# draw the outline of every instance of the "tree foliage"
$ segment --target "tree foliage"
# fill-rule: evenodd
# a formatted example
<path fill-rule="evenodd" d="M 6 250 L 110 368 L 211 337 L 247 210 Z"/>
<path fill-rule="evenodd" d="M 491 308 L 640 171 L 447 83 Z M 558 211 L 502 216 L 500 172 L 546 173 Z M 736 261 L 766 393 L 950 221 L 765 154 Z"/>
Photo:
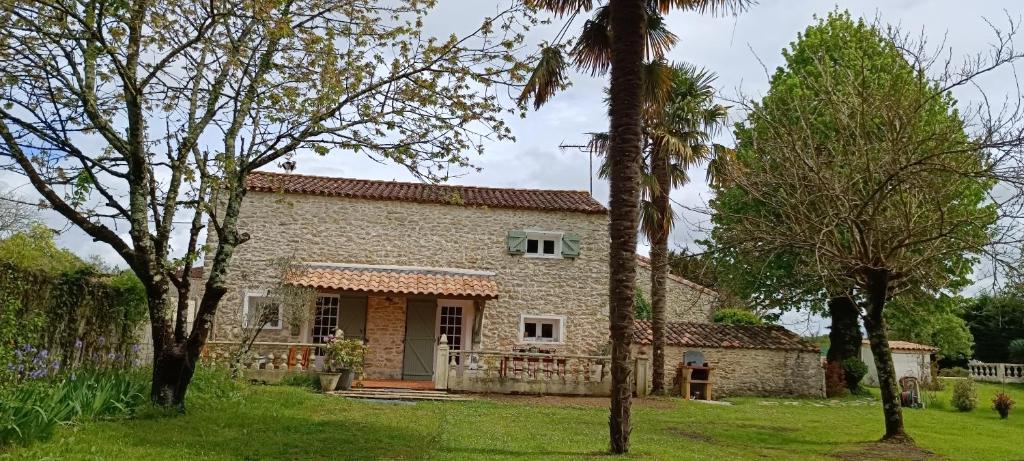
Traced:
<path fill-rule="evenodd" d="M 780 261 L 791 267 L 795 293 L 853 293 L 868 333 L 882 388 L 887 439 L 905 439 L 884 314 L 888 300 L 910 290 L 936 294 L 961 285 L 988 244 L 998 219 L 997 206 L 987 195 L 995 183 L 993 153 L 1003 146 L 991 143 L 994 136 L 1014 137 L 992 126 L 974 135 L 967 130 L 971 123 L 958 109 L 946 74 L 931 77 L 926 66 L 882 28 L 852 19 L 848 13 L 833 13 L 809 27 L 783 54 L 786 64 L 771 77 L 771 88 L 761 101 L 748 103 L 749 117 L 736 127 L 738 168 L 729 188 L 713 202 L 720 231 L 716 240 L 755 261 Z M 1012 52 L 991 55 L 995 66 L 1017 59 Z M 984 72 L 966 68 L 961 76 L 969 79 Z"/>
<path fill-rule="evenodd" d="M 1008 351 L 1010 342 L 1019 338 L 1024 338 L 1024 299 L 1015 287 L 996 294 L 984 294 L 972 300 L 967 304 L 964 318 L 974 338 L 974 358 L 983 362 L 1000 363 L 1009 361 Z"/>
<path fill-rule="evenodd" d="M 0 3 L 0 16 L 6 19 L 0 39 L 0 156 L 4 167 L 23 176 L 54 210 L 94 239 L 110 246 L 135 272 L 146 289 L 156 353 L 151 399 L 161 405 L 182 407 L 186 390 L 220 300 L 226 291 L 225 276 L 235 248 L 249 238 L 236 226 L 248 173 L 306 149 L 321 155 L 336 151 L 395 161 L 426 180 L 445 179 L 451 166 L 469 167 L 469 153 L 482 151 L 485 141 L 511 139 L 497 88 L 523 82 L 526 68 L 515 56 L 533 16 L 519 3 L 447 37 L 433 37 L 422 26 L 434 3 L 406 0 L 390 2 L 331 0 L 302 2 L 70 0 L 43 2 L 17 0 Z M 185 331 L 191 279 L 181 276 L 206 251 L 210 268 L 192 331 Z M 189 236 L 184 243 L 171 247 L 175 231 Z M 210 237 L 208 250 L 198 242 L 203 230 Z"/>
<path fill-rule="evenodd" d="M 714 323 L 729 325 L 737 325 L 756 326 L 763 325 L 764 321 L 753 312 L 744 309 L 732 308 L 715 310 L 713 318 Z"/>

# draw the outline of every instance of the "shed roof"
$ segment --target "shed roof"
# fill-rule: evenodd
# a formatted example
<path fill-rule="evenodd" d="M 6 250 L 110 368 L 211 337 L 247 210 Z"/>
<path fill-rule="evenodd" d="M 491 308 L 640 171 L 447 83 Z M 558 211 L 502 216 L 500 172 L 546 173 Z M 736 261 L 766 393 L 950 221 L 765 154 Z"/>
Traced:
<path fill-rule="evenodd" d="M 277 192 L 391 201 L 398 201 L 454 205 L 549 211 L 562 211 L 603 214 L 608 210 L 585 191 L 498 188 L 355 179 L 266 172 L 257 171 L 249 174 L 246 184 L 248 190 L 264 192 Z"/>
<path fill-rule="evenodd" d="M 939 350 L 937 347 L 905 341 L 895 340 L 888 340 L 890 350 L 916 352 L 924 352 L 933 353 Z M 862 343 L 865 346 L 870 346 L 869 340 L 863 340 Z"/>
<path fill-rule="evenodd" d="M 819 352 L 819 346 L 780 326 L 775 325 L 757 326 L 744 326 L 689 322 L 669 322 L 666 326 L 666 339 L 669 346 L 712 348 L 788 350 L 795 351 Z M 636 321 L 634 336 L 634 342 L 645 345 L 652 344 L 653 335 L 650 321 Z"/>
<path fill-rule="evenodd" d="M 308 263 L 297 265 L 284 277 L 288 283 L 315 288 L 378 293 L 390 293 L 408 295 L 426 295 L 468 297 L 491 299 L 498 297 L 498 289 L 494 273 L 462 269 L 446 268 L 325 263 Z"/>

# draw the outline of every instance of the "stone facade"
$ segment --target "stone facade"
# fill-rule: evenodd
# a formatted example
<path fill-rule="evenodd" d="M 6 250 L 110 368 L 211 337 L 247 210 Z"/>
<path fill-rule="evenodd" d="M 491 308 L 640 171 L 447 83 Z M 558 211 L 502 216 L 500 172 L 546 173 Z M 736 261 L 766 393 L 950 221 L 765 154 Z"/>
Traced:
<path fill-rule="evenodd" d="M 606 213 L 557 212 L 389 201 L 249 191 L 239 218 L 239 231 L 250 234 L 250 240 L 236 249 L 229 273 L 229 288 L 216 317 L 214 339 L 226 340 L 236 336 L 242 317 L 243 294 L 248 290 L 270 287 L 281 277 L 273 262 L 285 257 L 295 262 L 317 262 L 457 268 L 494 272 L 500 291 L 499 298 L 483 302 L 480 348 L 503 351 L 522 344 L 518 333 L 521 314 L 565 316 L 565 341 L 554 348 L 566 354 L 596 354 L 608 343 L 607 264 L 608 242 Z M 571 233 L 581 236 L 581 252 L 577 258 L 534 258 L 508 254 L 506 239 L 508 231 L 521 229 Z M 262 333 L 260 341 L 309 341 L 308 327 L 295 336 L 287 327 Z M 367 327 L 378 312 L 375 305 L 367 308 Z M 396 349 L 397 360 L 401 360 L 401 351 Z"/>
<path fill-rule="evenodd" d="M 805 397 L 824 398 L 824 370 L 819 353 L 814 352 L 770 349 L 761 349 L 687 348 L 669 345 L 666 349 L 666 385 L 670 385 L 676 373 L 675 366 L 683 361 L 684 354 L 690 349 L 703 353 L 706 361 L 713 369 L 712 375 L 713 385 L 713 398 L 740 396 Z M 651 346 L 637 346 L 634 351 L 651 356 Z"/>
<path fill-rule="evenodd" d="M 683 321 L 688 322 L 711 322 L 714 310 L 718 303 L 718 294 L 711 289 L 705 288 L 675 276 L 670 275 L 667 279 L 666 288 L 666 321 L 671 322 Z M 643 263 L 637 265 L 636 284 L 649 302 L 651 298 L 651 269 Z"/>
<path fill-rule="evenodd" d="M 373 379 L 401 379 L 403 363 L 406 305 L 406 299 L 402 297 L 392 297 L 370 296 L 367 304 L 366 337 L 372 339 L 365 362 L 365 377 Z"/>

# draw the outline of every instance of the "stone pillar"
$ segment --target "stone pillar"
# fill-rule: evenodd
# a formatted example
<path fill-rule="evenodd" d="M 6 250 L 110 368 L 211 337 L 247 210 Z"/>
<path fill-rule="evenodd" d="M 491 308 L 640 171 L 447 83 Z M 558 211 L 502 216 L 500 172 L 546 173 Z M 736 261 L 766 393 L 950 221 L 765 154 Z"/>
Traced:
<path fill-rule="evenodd" d="M 448 362 L 449 358 L 449 346 L 447 336 L 442 334 L 436 347 L 435 360 L 433 374 L 433 381 L 436 390 L 447 390 L 448 386 L 448 382 L 449 366 Z"/>
<path fill-rule="evenodd" d="M 635 359 L 634 376 L 637 396 L 642 397 L 648 395 L 650 383 L 649 382 L 649 373 L 648 369 L 649 365 L 647 356 L 639 356 Z"/>

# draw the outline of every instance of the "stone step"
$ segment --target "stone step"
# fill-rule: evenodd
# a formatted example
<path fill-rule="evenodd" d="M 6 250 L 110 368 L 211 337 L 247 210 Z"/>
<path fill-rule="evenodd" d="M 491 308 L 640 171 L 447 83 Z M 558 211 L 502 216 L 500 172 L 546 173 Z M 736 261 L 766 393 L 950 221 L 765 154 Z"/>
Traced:
<path fill-rule="evenodd" d="M 382 400 L 423 400 L 446 401 L 464 401 L 471 400 L 468 396 L 449 394 L 443 391 L 410 390 L 406 389 L 378 389 L 354 389 L 347 391 L 337 391 L 329 392 L 329 394 L 350 398 Z"/>

